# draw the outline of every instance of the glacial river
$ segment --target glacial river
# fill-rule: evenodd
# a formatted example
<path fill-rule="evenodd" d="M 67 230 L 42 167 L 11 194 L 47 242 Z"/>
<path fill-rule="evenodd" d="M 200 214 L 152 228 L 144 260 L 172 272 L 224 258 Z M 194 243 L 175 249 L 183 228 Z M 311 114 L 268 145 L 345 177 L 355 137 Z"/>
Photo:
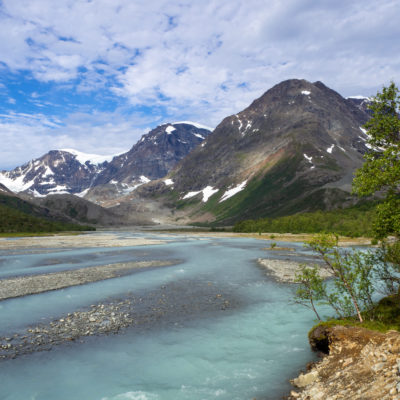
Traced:
<path fill-rule="evenodd" d="M 0 250 L 0 278 L 73 269 L 119 262 L 149 260 L 177 260 L 176 265 L 138 271 L 127 276 L 0 302 L 0 337 L 26 329 L 30 325 L 49 322 L 76 310 L 86 310 L 93 304 L 112 302 L 133 295 L 143 297 L 145 313 L 157 309 L 158 304 L 151 304 L 151 293 L 165 293 L 164 314 L 151 314 L 143 323 L 124 329 L 117 334 L 89 337 L 83 340 L 55 346 L 49 351 L 41 351 L 0 362 L 0 400 L 9 400 L 221 400 L 260 400 L 279 399 L 291 390 L 289 379 L 294 378 L 307 363 L 315 358 L 308 345 L 307 333 L 314 321 L 314 315 L 307 309 L 290 303 L 293 286 L 276 282 L 255 263 L 257 258 L 302 259 L 308 255 L 301 244 L 277 243 L 295 251 L 273 251 L 264 249 L 270 245 L 267 241 L 241 238 L 221 238 L 118 232 L 121 237 L 142 236 L 164 240 L 164 244 L 136 247 L 24 250 Z"/>

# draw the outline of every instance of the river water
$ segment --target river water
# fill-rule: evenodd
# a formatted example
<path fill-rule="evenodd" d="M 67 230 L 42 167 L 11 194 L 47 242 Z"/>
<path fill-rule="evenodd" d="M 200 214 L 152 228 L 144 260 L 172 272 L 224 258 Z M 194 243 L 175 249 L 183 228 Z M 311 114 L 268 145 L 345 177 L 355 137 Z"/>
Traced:
<path fill-rule="evenodd" d="M 37 352 L 0 362 L 0 399 L 9 400 L 204 400 L 212 399 L 229 400 L 260 400 L 279 399 L 290 391 L 289 379 L 295 377 L 315 356 L 309 349 L 307 333 L 314 321 L 314 316 L 308 309 L 289 303 L 294 289 L 290 284 L 277 283 L 257 265 L 256 258 L 287 258 L 303 260 L 309 255 L 300 244 L 281 244 L 295 251 L 270 251 L 265 249 L 269 244 L 265 241 L 241 238 L 206 238 L 140 233 L 120 232 L 121 237 L 145 236 L 165 240 L 161 245 L 114 248 L 51 249 L 40 251 L 0 251 L 0 278 L 72 269 L 118 262 L 162 259 L 177 260 L 176 265 L 139 271 L 127 276 L 46 293 L 0 302 L 0 336 L 18 332 L 40 322 L 46 323 L 76 310 L 85 310 L 93 304 L 116 301 L 131 295 L 144 300 L 141 312 L 148 314 L 144 322 L 115 334 L 86 338 L 82 341 L 56 346 L 50 351 Z M 162 292 L 164 314 L 150 314 L 158 306 L 151 301 L 159 301 Z"/>

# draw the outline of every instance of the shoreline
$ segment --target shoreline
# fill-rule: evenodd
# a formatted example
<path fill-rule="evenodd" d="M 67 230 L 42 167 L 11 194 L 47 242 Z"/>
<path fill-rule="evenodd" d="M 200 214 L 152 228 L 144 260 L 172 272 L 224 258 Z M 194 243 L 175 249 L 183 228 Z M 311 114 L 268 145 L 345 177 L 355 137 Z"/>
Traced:
<path fill-rule="evenodd" d="M 135 238 L 122 238 L 115 234 L 107 230 L 94 232 L 64 235 L 60 234 L 48 236 L 40 236 L 18 237 L 14 236 L 4 237 L 0 237 L 0 250 L 14 249 L 71 248 L 94 247 L 125 247 L 136 246 L 157 245 L 166 243 L 166 241 L 159 239 Z M 217 238 L 248 238 L 267 241 L 268 242 L 293 242 L 297 243 L 305 242 L 311 239 L 316 234 L 264 233 L 260 234 L 256 233 L 249 233 L 200 231 L 157 229 L 146 230 L 133 227 L 129 230 L 125 229 L 118 231 L 129 233 L 156 233 L 167 237 L 173 235 L 186 237 Z M 339 236 L 339 246 L 371 246 L 371 238 L 362 237 L 356 238 L 352 238 Z"/>
<path fill-rule="evenodd" d="M 105 247 L 120 247 L 143 246 L 164 244 L 166 241 L 161 240 L 142 238 L 122 238 L 113 233 L 99 233 L 97 234 L 60 235 L 54 236 L 15 237 L 5 238 L 0 238 L 0 250 L 28 249 L 65 248 L 82 248 Z"/>
<path fill-rule="evenodd" d="M 0 301 L 3 300 L 57 290 L 73 286 L 81 285 L 118 277 L 131 273 L 134 271 L 146 268 L 156 268 L 166 266 L 170 266 L 178 264 L 180 260 L 148 261 L 121 263 L 110 264 L 101 266 L 87 267 L 74 270 L 70 270 L 34 275 L 2 279 L 0 281 Z"/>
<path fill-rule="evenodd" d="M 277 282 L 284 283 L 295 283 L 295 275 L 298 270 L 303 263 L 294 261 L 258 258 L 257 263 L 260 267 L 266 270 Z M 313 264 L 319 266 L 319 271 L 322 278 L 327 279 L 333 275 L 324 267 L 315 263 Z"/>

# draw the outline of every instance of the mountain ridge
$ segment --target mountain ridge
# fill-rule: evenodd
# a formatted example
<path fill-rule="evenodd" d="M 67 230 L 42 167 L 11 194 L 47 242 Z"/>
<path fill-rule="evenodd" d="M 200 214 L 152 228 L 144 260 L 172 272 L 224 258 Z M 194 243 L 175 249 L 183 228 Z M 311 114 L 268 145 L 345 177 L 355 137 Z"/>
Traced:
<path fill-rule="evenodd" d="M 153 182 L 139 188 L 133 197 L 147 201 L 157 198 L 177 212 L 189 222 L 203 222 L 231 224 L 242 218 L 281 215 L 327 207 L 333 207 L 341 202 L 351 203 L 355 199 L 350 196 L 352 172 L 363 163 L 363 155 L 367 149 L 365 145 L 366 135 L 361 128 L 370 116 L 350 100 L 345 99 L 339 94 L 318 81 L 313 83 L 303 80 L 292 79 L 277 84 L 239 113 L 224 118 L 209 137 L 178 164 L 167 176 L 175 184 L 169 187 Z"/>

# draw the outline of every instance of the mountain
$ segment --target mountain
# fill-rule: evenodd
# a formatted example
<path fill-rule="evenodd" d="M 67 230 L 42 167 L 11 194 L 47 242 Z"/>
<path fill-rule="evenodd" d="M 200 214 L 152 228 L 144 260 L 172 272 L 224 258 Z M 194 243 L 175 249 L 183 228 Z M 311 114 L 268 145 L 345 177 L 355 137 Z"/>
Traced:
<path fill-rule="evenodd" d="M 115 157 L 95 179 L 90 190 L 85 196 L 89 200 L 102 204 L 130 193 L 141 185 L 163 177 L 182 159 L 204 140 L 212 132 L 208 127 L 192 122 L 184 121 L 160 125 L 143 136 L 128 152 Z"/>
<path fill-rule="evenodd" d="M 9 191 L 0 191 L 0 233 L 33 232 L 48 232 L 71 231 L 93 230 L 93 227 L 81 224 L 70 218 L 47 208 L 18 197 Z"/>
<path fill-rule="evenodd" d="M 38 197 L 45 196 L 49 194 L 72 193 L 78 194 L 90 186 L 95 178 L 106 166 L 113 156 L 102 156 L 84 153 L 69 149 L 63 150 L 53 150 L 41 157 L 31 161 L 11 171 L 2 171 L 0 174 L 0 182 L 16 193 L 23 192 L 27 192 Z"/>
<path fill-rule="evenodd" d="M 170 221 L 195 222 L 208 222 L 231 224 L 241 219 L 268 216 L 290 215 L 297 212 L 334 207 L 355 201 L 350 194 L 353 171 L 363 163 L 363 154 L 367 149 L 365 145 L 366 133 L 361 127 L 370 116 L 352 100 L 346 99 L 320 82 L 313 83 L 296 79 L 285 81 L 275 86 L 244 110 L 223 120 L 208 138 L 177 165 L 164 180 L 148 183 L 132 194 L 131 201 L 156 202 L 171 208 Z"/>
<path fill-rule="evenodd" d="M 350 101 L 351 101 L 354 105 L 362 111 L 367 113 L 368 115 L 372 115 L 372 111 L 369 108 L 373 100 L 369 97 L 359 96 L 351 96 L 346 99 Z"/>
<path fill-rule="evenodd" d="M 75 194 L 82 197 L 86 195 L 91 188 L 99 186 L 98 190 L 93 192 L 92 197 L 98 198 L 107 197 L 107 193 L 113 198 L 123 195 L 132 191 L 142 184 L 164 176 L 186 155 L 209 135 L 210 130 L 199 124 L 184 121 L 159 126 L 143 136 L 128 152 L 114 156 L 102 156 L 84 153 L 69 149 L 51 151 L 41 157 L 11 171 L 0 171 L 0 182 L 16 193 L 22 192 L 29 193 L 37 197 L 41 197 L 51 194 Z"/>

